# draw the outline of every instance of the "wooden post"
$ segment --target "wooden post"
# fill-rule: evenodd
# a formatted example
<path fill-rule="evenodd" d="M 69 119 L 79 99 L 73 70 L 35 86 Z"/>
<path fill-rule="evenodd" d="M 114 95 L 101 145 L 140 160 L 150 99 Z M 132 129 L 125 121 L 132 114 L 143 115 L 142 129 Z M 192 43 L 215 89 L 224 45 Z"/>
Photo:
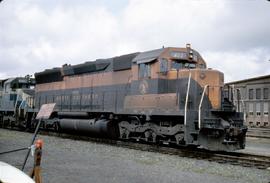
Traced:
<path fill-rule="evenodd" d="M 40 126 L 42 118 L 40 118 L 36 127 L 35 132 L 32 138 L 31 142 L 29 146 L 30 148 L 32 146 L 34 142 Z M 29 149 L 26 156 L 22 167 L 22 172 L 24 169 L 29 156 L 31 149 Z"/>
<path fill-rule="evenodd" d="M 53 103 L 49 104 L 43 104 L 40 109 L 40 110 L 35 118 L 39 120 L 35 130 L 35 132 L 32 138 L 31 142 L 29 146 L 30 147 L 32 146 L 34 142 L 36 137 L 39 130 L 40 125 L 42 120 L 44 120 L 49 119 L 53 111 L 56 104 L 57 103 Z M 26 156 L 22 167 L 22 171 L 24 170 L 26 163 L 30 153 L 31 149 L 29 149 Z"/>
<path fill-rule="evenodd" d="M 43 141 L 39 139 L 40 140 L 37 140 L 35 144 L 34 157 L 34 165 L 33 169 L 30 174 L 30 177 L 34 179 L 36 183 L 42 183 L 41 174 L 41 163 L 42 151 Z"/>

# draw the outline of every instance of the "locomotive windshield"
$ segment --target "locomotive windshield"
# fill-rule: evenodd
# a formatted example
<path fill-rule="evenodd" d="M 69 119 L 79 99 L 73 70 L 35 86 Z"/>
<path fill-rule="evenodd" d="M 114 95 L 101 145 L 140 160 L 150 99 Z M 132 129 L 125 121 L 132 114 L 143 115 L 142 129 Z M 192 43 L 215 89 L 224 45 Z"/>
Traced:
<path fill-rule="evenodd" d="M 177 61 L 175 60 L 173 61 L 172 61 L 171 65 L 171 69 L 174 70 L 178 70 L 186 68 L 192 69 L 197 67 L 196 66 L 194 63 L 189 63 L 181 61 Z"/>

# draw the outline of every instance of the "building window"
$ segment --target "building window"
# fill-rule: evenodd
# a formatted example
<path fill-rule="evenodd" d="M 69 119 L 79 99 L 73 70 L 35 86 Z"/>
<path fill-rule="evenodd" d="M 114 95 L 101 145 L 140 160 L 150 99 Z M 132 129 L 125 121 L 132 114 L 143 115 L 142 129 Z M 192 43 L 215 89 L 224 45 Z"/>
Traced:
<path fill-rule="evenodd" d="M 248 105 L 249 109 L 249 115 L 253 116 L 253 111 L 254 111 L 253 107 L 253 103 L 249 103 L 249 107 Z"/>
<path fill-rule="evenodd" d="M 139 64 L 139 78 L 144 78 L 152 76 L 151 75 L 151 69 L 150 64 Z"/>
<path fill-rule="evenodd" d="M 264 107 L 264 116 L 268 116 L 269 114 L 269 103 L 265 102 L 264 105 L 263 109 Z"/>
<path fill-rule="evenodd" d="M 261 115 L 260 103 L 256 103 L 256 115 L 259 116 Z"/>
<path fill-rule="evenodd" d="M 261 90 L 262 89 L 258 88 L 256 90 L 256 99 L 261 99 Z"/>
<path fill-rule="evenodd" d="M 249 123 L 250 126 L 253 126 L 253 122 L 251 120 Z"/>
<path fill-rule="evenodd" d="M 264 125 L 265 127 L 268 126 L 268 122 L 264 122 Z"/>
<path fill-rule="evenodd" d="M 253 99 L 253 89 L 249 89 L 249 99 Z"/>
<path fill-rule="evenodd" d="M 269 92 L 268 88 L 264 88 L 263 91 L 263 97 L 264 99 L 268 99 L 269 98 L 268 95 L 269 97 Z"/>
<path fill-rule="evenodd" d="M 260 122 L 257 121 L 256 124 L 258 126 L 260 126 Z"/>

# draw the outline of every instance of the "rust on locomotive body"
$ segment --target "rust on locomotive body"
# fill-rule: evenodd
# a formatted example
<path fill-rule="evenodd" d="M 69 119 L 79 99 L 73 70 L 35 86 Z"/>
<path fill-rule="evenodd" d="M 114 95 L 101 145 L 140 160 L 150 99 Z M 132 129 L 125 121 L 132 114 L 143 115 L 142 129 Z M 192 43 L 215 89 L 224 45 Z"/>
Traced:
<path fill-rule="evenodd" d="M 106 59 L 99 59 L 95 61 L 77 65 L 66 65 L 62 67 L 43 71 L 35 74 L 36 80 L 36 108 L 45 103 L 53 102 L 57 104 L 56 111 L 60 120 L 56 121 L 61 127 L 75 130 L 79 128 L 84 129 L 94 121 L 99 121 L 97 128 L 104 128 L 107 133 L 116 133 L 121 138 L 142 140 L 154 142 L 175 143 L 181 145 L 195 145 L 214 150 L 232 150 L 244 148 L 246 128 L 243 124 L 243 114 L 236 111 L 228 94 L 224 89 L 224 74 L 214 69 L 207 69 L 206 63 L 198 52 L 188 45 L 184 48 L 169 47 L 138 53 L 134 53 Z M 68 119 L 70 115 L 63 115 L 65 111 L 73 114 L 72 120 Z M 83 119 L 80 117 L 79 113 L 83 113 Z M 232 135 L 231 131 L 238 131 Z M 88 125 L 86 118 L 90 120 Z"/>

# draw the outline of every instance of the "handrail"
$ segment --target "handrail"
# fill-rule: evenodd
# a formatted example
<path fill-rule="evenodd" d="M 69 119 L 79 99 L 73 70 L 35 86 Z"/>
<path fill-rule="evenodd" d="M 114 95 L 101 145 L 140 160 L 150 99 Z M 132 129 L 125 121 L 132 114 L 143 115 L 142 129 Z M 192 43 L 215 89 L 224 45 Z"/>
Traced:
<path fill-rule="evenodd" d="M 189 72 L 189 76 L 187 90 L 186 94 L 185 107 L 184 123 L 185 127 L 186 126 L 187 122 L 186 119 L 187 121 L 187 116 L 186 118 L 187 114 L 187 110 L 188 100 L 189 94 L 190 84 L 191 76 L 191 72 Z"/>
<path fill-rule="evenodd" d="M 239 92 L 240 99 L 236 99 L 239 100 L 240 100 L 242 108 L 242 112 L 244 113 L 244 120 L 246 123 L 246 109 L 244 101 L 242 98 L 241 94 L 241 90 L 239 88 L 235 90 L 238 92 Z M 241 112 L 240 104 L 238 102 L 237 106 L 238 104 L 238 112 Z"/>
<path fill-rule="evenodd" d="M 201 129 L 201 108 L 205 93 L 205 92 L 209 85 L 205 85 L 204 88 L 200 101 L 199 105 L 198 114 L 198 128 Z"/>

